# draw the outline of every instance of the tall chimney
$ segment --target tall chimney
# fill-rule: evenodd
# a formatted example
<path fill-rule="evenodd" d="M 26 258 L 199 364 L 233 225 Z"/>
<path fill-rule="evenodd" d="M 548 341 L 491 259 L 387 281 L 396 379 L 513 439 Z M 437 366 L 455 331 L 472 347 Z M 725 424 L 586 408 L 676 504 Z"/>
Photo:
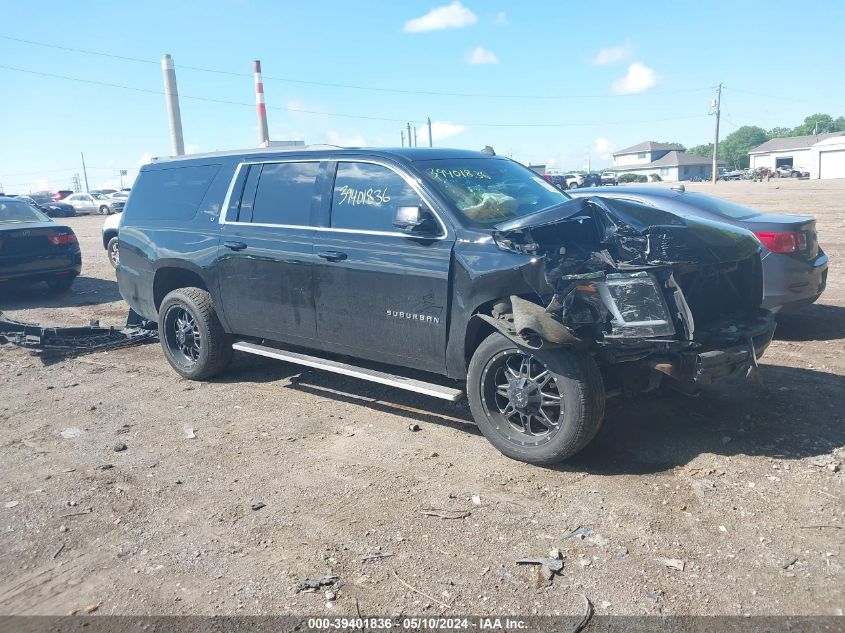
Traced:
<path fill-rule="evenodd" d="M 176 80 L 174 63 L 170 55 L 165 53 L 161 61 L 164 83 L 164 87 L 170 130 L 172 153 L 175 156 L 180 156 L 185 154 L 180 110 Z"/>
<path fill-rule="evenodd" d="M 254 60 L 253 64 L 256 98 L 256 108 L 258 120 L 259 138 L 260 146 L 269 147 L 269 136 L 264 93 L 263 82 L 261 74 L 261 64 L 259 60 Z"/>

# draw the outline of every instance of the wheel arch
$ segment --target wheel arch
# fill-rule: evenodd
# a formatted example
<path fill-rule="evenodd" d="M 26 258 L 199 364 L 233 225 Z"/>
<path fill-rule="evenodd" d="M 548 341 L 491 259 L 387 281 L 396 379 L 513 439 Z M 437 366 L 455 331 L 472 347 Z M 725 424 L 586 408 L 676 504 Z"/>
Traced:
<path fill-rule="evenodd" d="M 198 287 L 210 293 L 212 292 L 210 287 L 199 270 L 186 266 L 182 263 L 163 262 L 155 271 L 153 282 L 153 300 L 156 312 L 158 311 L 165 296 L 175 289 L 189 287 Z"/>
<path fill-rule="evenodd" d="M 103 244 L 104 249 L 108 249 L 108 245 L 112 238 L 117 237 L 119 234 L 118 229 L 110 229 L 103 232 L 102 236 Z"/>

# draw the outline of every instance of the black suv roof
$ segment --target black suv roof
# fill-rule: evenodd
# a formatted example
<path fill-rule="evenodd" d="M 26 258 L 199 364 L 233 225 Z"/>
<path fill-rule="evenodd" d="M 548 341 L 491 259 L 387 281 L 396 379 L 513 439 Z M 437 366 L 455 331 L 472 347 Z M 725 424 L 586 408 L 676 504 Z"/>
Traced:
<path fill-rule="evenodd" d="M 153 159 L 153 164 L 167 162 L 185 161 L 221 157 L 261 157 L 315 155 L 321 157 L 350 155 L 359 156 L 363 155 L 388 156 L 409 162 L 428 160 L 452 158 L 489 158 L 494 157 L 489 154 L 471 150 L 446 148 L 410 147 L 388 148 L 348 147 L 344 148 L 324 145 L 315 145 L 286 148 L 258 148 L 223 151 L 174 157 L 158 157 Z"/>

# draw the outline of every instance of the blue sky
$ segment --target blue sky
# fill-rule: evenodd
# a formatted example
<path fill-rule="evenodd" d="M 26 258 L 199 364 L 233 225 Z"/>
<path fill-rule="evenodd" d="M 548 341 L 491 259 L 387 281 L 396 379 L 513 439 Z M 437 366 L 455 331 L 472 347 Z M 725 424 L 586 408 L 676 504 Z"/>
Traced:
<path fill-rule="evenodd" d="M 714 120 L 707 114 L 716 83 L 724 82 L 722 136 L 745 124 L 794 126 L 814 112 L 845 115 L 845 85 L 842 81 L 844 2 L 827 1 L 796 5 L 794 1 L 712 3 L 532 2 L 485 0 L 266 2 L 252 0 L 194 3 L 160 2 L 79 2 L 5 2 L 4 30 L 0 34 L 0 182 L 7 192 L 66 187 L 74 173 L 81 172 L 80 151 L 85 151 L 91 188 L 117 184 L 118 169 L 128 169 L 127 186 L 147 158 L 171 152 L 159 60 L 167 52 L 175 59 L 187 151 L 198 152 L 258 145 L 251 60 L 262 60 L 271 139 L 339 144 L 398 145 L 404 121 L 416 122 L 421 146 L 428 140 L 421 123 L 430 116 L 435 123 L 435 145 L 478 149 L 488 145 L 523 162 L 551 163 L 565 169 L 583 168 L 589 150 L 593 169 L 608 164 L 610 151 L 645 140 L 681 142 L 688 146 L 712 140 Z M 145 60 L 133 61 L 14 41 L 3 37 Z"/>

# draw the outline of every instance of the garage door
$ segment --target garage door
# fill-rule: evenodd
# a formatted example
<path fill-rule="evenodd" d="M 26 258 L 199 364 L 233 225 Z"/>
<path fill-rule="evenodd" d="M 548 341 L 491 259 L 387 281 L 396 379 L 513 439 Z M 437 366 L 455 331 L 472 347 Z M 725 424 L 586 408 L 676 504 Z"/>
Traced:
<path fill-rule="evenodd" d="M 820 178 L 845 178 L 845 150 L 838 150 L 834 151 L 820 152 L 819 156 Z"/>

